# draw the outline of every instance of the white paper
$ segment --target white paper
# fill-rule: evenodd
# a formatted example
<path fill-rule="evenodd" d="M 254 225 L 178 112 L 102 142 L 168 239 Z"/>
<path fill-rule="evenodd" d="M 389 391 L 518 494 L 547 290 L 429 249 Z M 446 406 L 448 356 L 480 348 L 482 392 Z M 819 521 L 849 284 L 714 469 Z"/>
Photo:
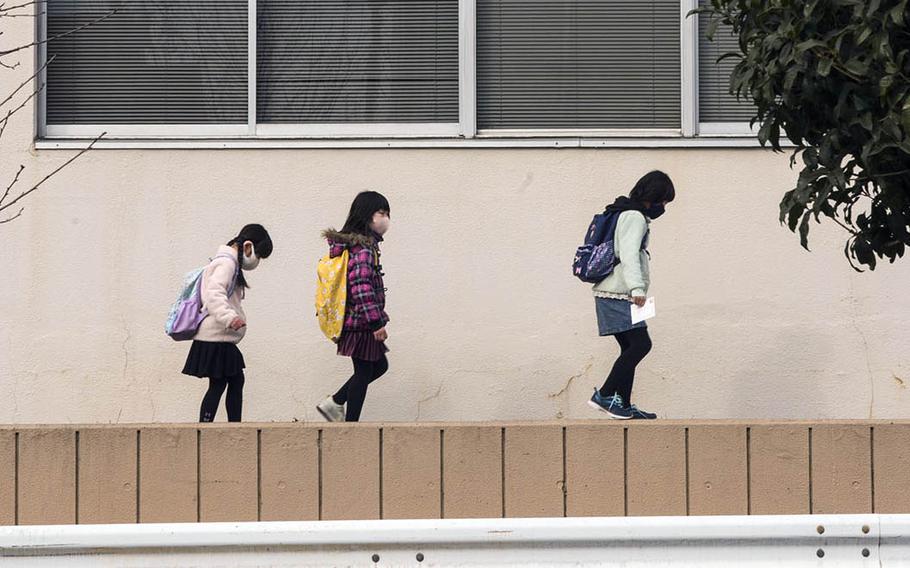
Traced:
<path fill-rule="evenodd" d="M 654 297 L 648 297 L 643 307 L 640 307 L 634 304 L 631 304 L 631 320 L 633 325 L 651 318 L 655 317 L 656 313 L 655 301 Z"/>

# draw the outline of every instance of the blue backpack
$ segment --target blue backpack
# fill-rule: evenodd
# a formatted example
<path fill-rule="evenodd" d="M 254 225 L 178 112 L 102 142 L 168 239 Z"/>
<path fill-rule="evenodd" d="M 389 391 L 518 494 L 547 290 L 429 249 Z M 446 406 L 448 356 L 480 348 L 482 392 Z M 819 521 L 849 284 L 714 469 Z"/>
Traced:
<path fill-rule="evenodd" d="M 621 212 L 612 212 L 595 215 L 586 234 L 584 244 L 577 249 L 573 264 L 573 274 L 583 282 L 592 283 L 598 283 L 611 274 L 618 261 L 615 255 L 614 246 L 615 229 Z"/>

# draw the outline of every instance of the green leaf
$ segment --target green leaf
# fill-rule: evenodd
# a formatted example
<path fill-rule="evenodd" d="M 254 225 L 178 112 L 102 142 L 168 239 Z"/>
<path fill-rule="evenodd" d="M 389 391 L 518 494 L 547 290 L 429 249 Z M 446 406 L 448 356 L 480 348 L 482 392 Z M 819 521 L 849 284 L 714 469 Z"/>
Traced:
<path fill-rule="evenodd" d="M 802 154 L 803 161 L 810 169 L 814 169 L 818 168 L 818 151 L 814 148 L 807 148 Z"/>
<path fill-rule="evenodd" d="M 820 0 L 814 0 L 804 7 L 804 17 L 809 18 L 817 6 Z"/>
<path fill-rule="evenodd" d="M 902 109 L 901 116 L 901 122 L 904 132 L 904 140 L 910 140 L 910 97 L 906 98 L 906 99 Z"/>
<path fill-rule="evenodd" d="M 719 18 L 712 17 L 707 27 L 706 32 L 706 38 L 710 41 L 714 41 L 714 37 L 719 26 L 721 22 Z"/>
<path fill-rule="evenodd" d="M 829 76 L 833 63 L 832 58 L 824 57 L 819 60 L 818 64 L 817 71 L 820 76 L 825 77 Z"/>
<path fill-rule="evenodd" d="M 804 52 L 812 49 L 818 47 L 827 48 L 828 44 L 826 42 L 814 39 L 797 43 L 796 48 L 797 52 Z"/>
<path fill-rule="evenodd" d="M 899 26 L 904 26 L 904 21 L 905 15 L 907 8 L 907 0 L 904 0 L 901 2 L 891 10 L 889 14 L 892 20 Z"/>
<path fill-rule="evenodd" d="M 791 232 L 795 232 L 800 219 L 800 215 L 802 215 L 804 211 L 804 207 L 798 203 L 789 209 L 788 214 L 788 226 Z"/>
<path fill-rule="evenodd" d="M 872 35 L 873 31 L 871 27 L 867 27 L 863 29 L 863 30 L 857 38 L 856 41 L 856 47 L 860 46 Z"/>
<path fill-rule="evenodd" d="M 869 69 L 868 64 L 867 64 L 858 59 L 855 58 L 848 61 L 844 65 L 845 69 L 854 75 L 859 76 L 865 76 Z"/>
<path fill-rule="evenodd" d="M 810 250 L 808 246 L 809 222 L 811 217 L 811 213 L 807 211 L 802 217 L 799 227 L 800 243 L 807 251 Z"/>
<path fill-rule="evenodd" d="M 764 122 L 761 126 L 757 135 L 758 140 L 763 147 L 767 143 L 769 138 L 772 125 L 772 121 L 769 120 Z"/>
<path fill-rule="evenodd" d="M 881 0 L 870 0 L 870 2 L 866 13 L 867 17 L 872 17 L 878 10 L 880 6 Z M 861 41 L 857 41 L 857 45 L 863 42 Z"/>
<path fill-rule="evenodd" d="M 863 236 L 857 236 L 854 242 L 853 251 L 858 262 L 865 265 L 869 266 L 870 270 L 874 270 L 876 262 L 875 256 L 871 245 Z"/>
<path fill-rule="evenodd" d="M 855 240 L 855 237 L 852 237 L 845 242 L 844 253 L 850 265 L 855 271 L 859 273 L 863 273 L 864 271 L 858 268 L 853 262 L 853 260 L 856 256 L 852 249 L 852 246 Z"/>

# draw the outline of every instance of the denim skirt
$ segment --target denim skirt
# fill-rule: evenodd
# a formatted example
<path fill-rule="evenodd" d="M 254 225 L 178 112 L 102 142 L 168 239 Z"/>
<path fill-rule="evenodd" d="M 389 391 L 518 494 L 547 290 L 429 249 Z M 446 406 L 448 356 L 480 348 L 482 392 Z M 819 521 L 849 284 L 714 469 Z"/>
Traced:
<path fill-rule="evenodd" d="M 633 325 L 631 317 L 631 302 L 625 300 L 610 298 L 595 297 L 595 304 L 599 335 L 604 336 L 613 335 L 631 330 L 631 329 L 646 328 L 648 324 L 644 321 L 634 324 Z"/>

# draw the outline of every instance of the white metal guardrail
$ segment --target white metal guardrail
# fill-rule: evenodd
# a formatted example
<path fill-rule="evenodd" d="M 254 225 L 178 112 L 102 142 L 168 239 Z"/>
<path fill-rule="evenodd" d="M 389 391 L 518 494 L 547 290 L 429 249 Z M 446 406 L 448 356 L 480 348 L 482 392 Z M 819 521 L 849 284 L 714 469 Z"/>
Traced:
<path fill-rule="evenodd" d="M 728 567 L 751 566 L 897 567 L 910 566 L 910 515 L 821 515 L 813 516 L 750 516 L 451 520 L 233 523 L 0 527 L 0 566 L 45 567 L 317 567 L 449 567 L 518 566 Z"/>

